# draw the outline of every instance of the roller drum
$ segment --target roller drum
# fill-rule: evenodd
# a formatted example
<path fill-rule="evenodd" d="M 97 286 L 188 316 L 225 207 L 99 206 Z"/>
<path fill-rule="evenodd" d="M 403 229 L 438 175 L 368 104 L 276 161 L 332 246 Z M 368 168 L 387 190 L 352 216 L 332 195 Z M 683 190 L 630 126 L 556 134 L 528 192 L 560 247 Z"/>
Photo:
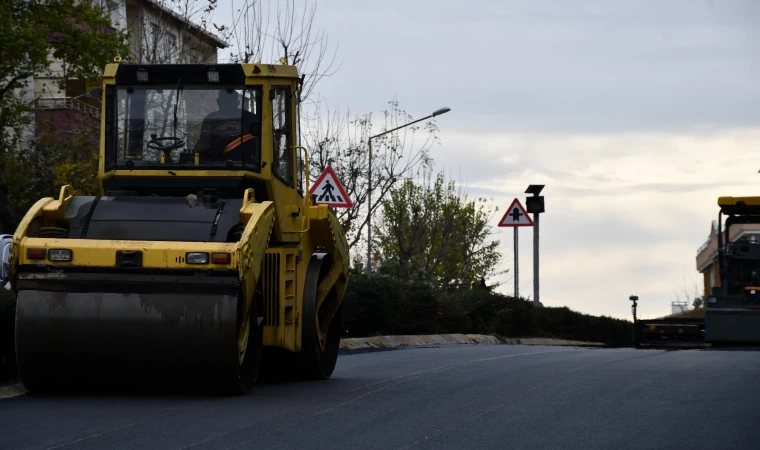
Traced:
<path fill-rule="evenodd" d="M 44 390 L 69 384 L 86 384 L 93 387 L 163 381 L 180 382 L 224 382 L 237 376 L 238 364 L 237 346 L 238 310 L 238 297 L 229 293 L 126 293 L 104 292 L 61 292 L 38 290 L 20 290 L 18 298 L 16 325 L 16 344 L 18 367 L 21 379 L 28 388 Z"/>

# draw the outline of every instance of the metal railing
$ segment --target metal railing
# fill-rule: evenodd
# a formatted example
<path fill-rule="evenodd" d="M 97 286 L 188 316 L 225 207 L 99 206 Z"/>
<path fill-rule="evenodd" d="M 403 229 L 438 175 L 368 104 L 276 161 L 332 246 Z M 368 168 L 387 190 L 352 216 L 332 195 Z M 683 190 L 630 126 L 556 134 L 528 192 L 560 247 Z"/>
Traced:
<path fill-rule="evenodd" d="M 45 98 L 36 98 L 34 104 L 34 108 L 38 110 L 68 109 L 77 111 L 100 120 L 100 109 L 75 98 L 69 97 L 47 97 Z"/>

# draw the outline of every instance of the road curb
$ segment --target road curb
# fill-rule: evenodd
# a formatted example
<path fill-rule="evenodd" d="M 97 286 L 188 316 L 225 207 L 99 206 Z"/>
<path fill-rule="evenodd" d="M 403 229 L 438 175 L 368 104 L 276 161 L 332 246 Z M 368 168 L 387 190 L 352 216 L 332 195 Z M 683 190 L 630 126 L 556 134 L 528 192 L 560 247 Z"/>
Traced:
<path fill-rule="evenodd" d="M 435 345 L 458 344 L 479 344 L 494 345 L 498 344 L 515 345 L 537 345 L 560 346 L 604 346 L 600 343 L 544 338 L 503 338 L 489 335 L 471 334 L 446 334 L 442 335 L 391 336 L 380 336 L 360 338 L 347 338 L 341 340 L 340 348 L 344 350 L 373 349 Z"/>
<path fill-rule="evenodd" d="M 27 392 L 21 383 L 7 386 L 0 386 L 0 399 L 9 398 L 15 397 L 27 394 Z"/>

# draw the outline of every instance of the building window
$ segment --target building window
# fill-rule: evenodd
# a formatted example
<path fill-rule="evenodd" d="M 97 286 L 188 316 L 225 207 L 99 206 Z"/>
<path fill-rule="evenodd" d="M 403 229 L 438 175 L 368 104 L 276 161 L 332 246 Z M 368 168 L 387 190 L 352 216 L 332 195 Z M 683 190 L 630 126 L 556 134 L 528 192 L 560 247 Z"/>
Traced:
<path fill-rule="evenodd" d="M 164 46 L 165 56 L 164 60 L 168 63 L 176 63 L 178 54 L 177 40 L 177 36 L 175 34 L 167 32 L 166 34 L 166 38 L 164 42 Z"/>
<path fill-rule="evenodd" d="M 151 23 L 150 26 L 151 31 L 150 34 L 150 43 L 149 58 L 151 63 L 156 63 L 158 54 L 158 44 L 160 36 L 160 28 L 156 23 Z"/>

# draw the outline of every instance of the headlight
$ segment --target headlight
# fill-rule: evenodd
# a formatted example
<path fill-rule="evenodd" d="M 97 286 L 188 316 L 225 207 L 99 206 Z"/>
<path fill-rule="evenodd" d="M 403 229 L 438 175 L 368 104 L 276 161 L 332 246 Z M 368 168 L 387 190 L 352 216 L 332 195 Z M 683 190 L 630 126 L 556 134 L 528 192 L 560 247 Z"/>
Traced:
<path fill-rule="evenodd" d="M 51 249 L 48 253 L 48 259 L 51 261 L 72 261 L 72 251 L 67 249 Z"/>
<path fill-rule="evenodd" d="M 189 264 L 208 264 L 209 260 L 209 254 L 202 252 L 190 252 L 186 254 L 186 262 Z"/>

